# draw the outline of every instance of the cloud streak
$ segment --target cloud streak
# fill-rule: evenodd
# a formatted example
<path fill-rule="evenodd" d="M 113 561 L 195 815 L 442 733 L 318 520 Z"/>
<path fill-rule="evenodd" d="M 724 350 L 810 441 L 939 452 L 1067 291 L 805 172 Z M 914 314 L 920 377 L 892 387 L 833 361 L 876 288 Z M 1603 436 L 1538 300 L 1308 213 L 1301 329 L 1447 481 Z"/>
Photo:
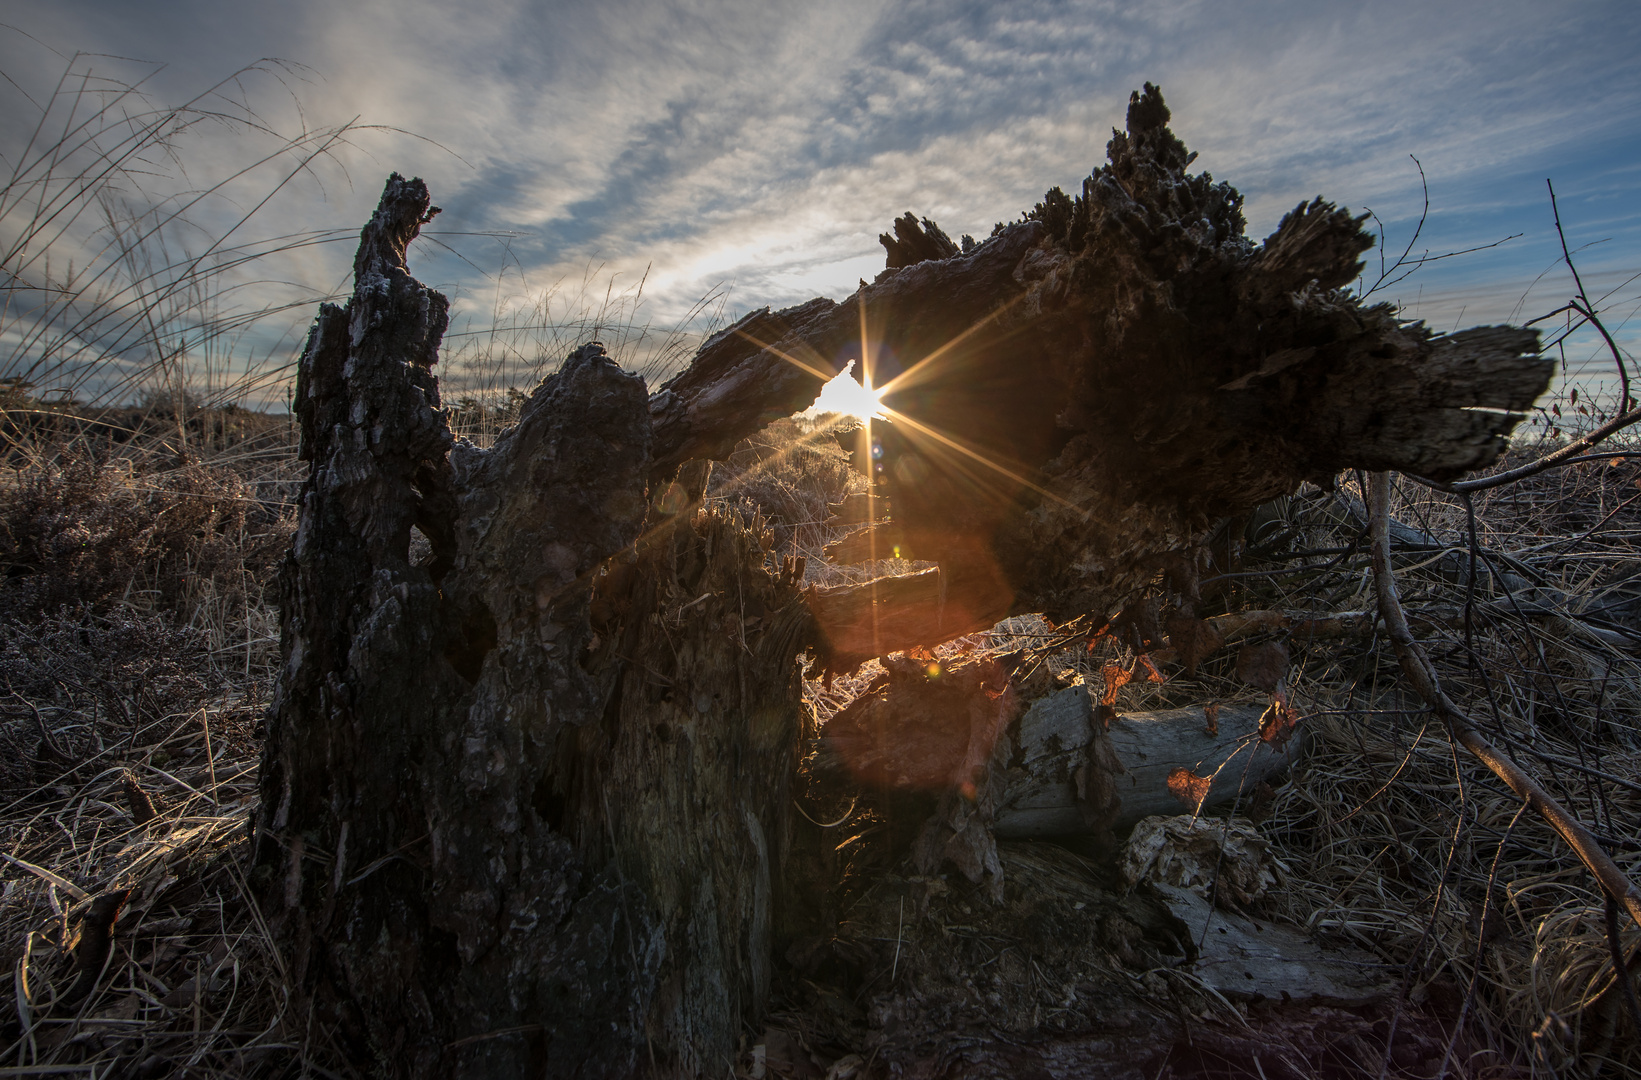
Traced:
<path fill-rule="evenodd" d="M 644 288 L 654 316 L 675 319 L 720 282 L 733 284 L 733 308 L 790 303 L 819 292 L 841 297 L 882 265 L 875 235 L 908 208 L 978 237 L 1035 202 L 1051 183 L 1072 188 L 1097 162 L 1132 89 L 1149 78 L 1165 87 L 1179 131 L 1207 169 L 1245 191 L 1252 234 L 1263 235 L 1299 200 L 1317 194 L 1375 210 L 1401 243 L 1422 205 L 1415 154 L 1429 178 L 1433 212 L 1424 237 L 1436 250 L 1473 246 L 1525 229 L 1530 235 L 1499 253 L 1431 267 L 1421 275 L 1443 319 L 1455 304 L 1479 320 L 1505 317 L 1515 288 L 1541 271 L 1552 249 L 1542 177 L 1564 183 L 1564 215 L 1616 239 L 1590 256 L 1603 271 L 1637 263 L 1641 227 L 1629 196 L 1641 165 L 1641 77 L 1633 63 L 1641 33 L 1620 3 L 1567 4 L 1549 21 L 1536 4 L 1385 4 L 1347 8 L 1278 2 L 1251 4 L 918 0 L 895 3 L 556 4 L 531 2 L 302 4 L 226 17 L 215 6 L 178 2 L 142 15 L 104 0 L 65 0 L 27 30 L 76 47 L 136 51 L 173 62 L 158 84 L 169 90 L 204 82 L 210 61 L 289 55 L 322 75 L 299 95 L 310 123 L 364 120 L 415 132 L 433 143 L 386 133 L 361 138 L 343 157 L 357 187 L 332 185 L 307 211 L 310 223 L 357 223 L 370 211 L 380 174 L 392 169 L 426 176 L 444 210 L 441 233 L 506 233 L 510 302 L 528 308 L 555 282 L 580 279 L 591 265 Z M 501 241 L 447 235 L 475 266 L 429 248 L 427 271 L 470 313 L 495 307 Z M 341 253 L 327 251 L 306 272 L 335 275 Z"/>

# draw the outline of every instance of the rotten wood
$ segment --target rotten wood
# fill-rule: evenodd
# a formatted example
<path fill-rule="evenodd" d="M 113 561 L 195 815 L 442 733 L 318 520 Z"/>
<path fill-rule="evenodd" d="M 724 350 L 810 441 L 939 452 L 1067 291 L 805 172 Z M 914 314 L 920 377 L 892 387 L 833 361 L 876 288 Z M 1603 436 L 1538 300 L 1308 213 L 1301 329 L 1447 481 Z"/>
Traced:
<path fill-rule="evenodd" d="M 1178 814 L 1183 807 L 1169 785 L 1170 774 L 1181 768 L 1212 778 L 1199 808 L 1214 811 L 1238 801 L 1250 802 L 1258 786 L 1282 776 L 1303 748 L 1296 742 L 1282 748 L 1260 738 L 1265 707 L 1230 705 L 1219 708 L 1212 733 L 1202 708 L 1122 713 L 1107 728 L 1096 719 L 1091 688 L 1080 683 L 1040 698 L 999 730 L 973 717 L 990 718 L 996 690 L 972 663 L 945 670 L 902 658 L 889 658 L 885 673 L 826 726 L 818 743 L 820 770 L 847 777 L 847 784 L 881 792 L 961 792 L 998 838 L 1025 838 L 1121 830 L 1148 816 Z M 981 880 L 976 864 L 962 863 L 971 880 Z"/>
<path fill-rule="evenodd" d="M 385 1076 L 631 1075 L 645 1063 L 674 1075 L 722 1075 L 767 997 L 783 900 L 789 778 L 803 712 L 795 657 L 811 643 L 832 669 L 983 628 L 1010 612 L 1043 611 L 1055 620 L 1119 610 L 1165 568 L 1188 598 L 1194 555 L 1213 521 L 1348 467 L 1407 469 L 1440 480 L 1488 463 L 1550 375 L 1531 332 L 1493 327 L 1439 337 L 1341 293 L 1369 240 L 1361 220 L 1321 200 L 1300 206 L 1261 246 L 1244 236 L 1240 194 L 1189 166 L 1159 93 L 1148 86 L 1075 199 L 1054 188 L 1028 217 L 956 252 L 932 222 L 897 221 L 889 269 L 847 300 L 756 312 L 706 342 L 690 366 L 653 394 L 594 345 L 581 347 L 529 397 L 515 426 L 486 451 L 453 440 L 433 373 L 449 303 L 409 275 L 405 249 L 436 211 L 422 183 L 393 176 L 360 243 L 349 304 L 322 307 L 300 362 L 295 406 L 308 465 L 298 533 L 281 575 L 282 668 L 268 720 L 255 855 L 264 911 L 290 980 L 294 1009 Z M 849 359 L 865 360 L 894 417 L 858 437 L 903 556 L 939 567 L 858 587 L 797 591 L 797 563 L 784 568 L 734 510 L 701 511 L 708 466 L 771 420 L 800 411 Z M 953 859 L 1000 889 L 992 827 L 1003 772 L 994 755 L 1014 705 L 989 676 L 973 701 L 939 808 L 917 845 L 924 860 Z M 1112 810 L 1111 771 L 1089 770 L 1077 795 L 1099 820 Z M 412 530 L 427 538 L 433 557 L 411 564 Z"/>
<path fill-rule="evenodd" d="M 678 513 L 650 500 L 650 410 L 645 385 L 592 344 L 579 348 L 525 402 L 518 422 L 486 450 L 453 441 L 433 373 L 447 302 L 410 276 L 404 251 L 434 211 L 423 183 L 393 176 L 360 240 L 355 292 L 345 308 L 323 307 L 300 362 L 296 407 L 309 469 L 295 544 L 281 572 L 282 670 L 268 717 L 255 855 L 269 931 L 280 951 L 296 1010 L 380 1076 L 630 1076 L 648 1061 L 672 1075 L 724 1075 L 742 1029 L 767 1003 L 789 801 L 784 792 L 802 712 L 797 655 L 808 623 L 791 574 L 771 575 L 758 532 L 736 514 L 692 510 L 709 470 L 692 468 Z M 433 557 L 410 562 L 412 528 L 426 535 Z"/>

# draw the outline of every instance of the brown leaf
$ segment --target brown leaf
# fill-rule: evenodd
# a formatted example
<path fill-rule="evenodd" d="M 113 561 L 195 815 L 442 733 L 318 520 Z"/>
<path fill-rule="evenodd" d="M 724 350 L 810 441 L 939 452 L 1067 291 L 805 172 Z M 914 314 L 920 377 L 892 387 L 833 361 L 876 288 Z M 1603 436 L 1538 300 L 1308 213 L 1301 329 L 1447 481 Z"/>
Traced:
<path fill-rule="evenodd" d="M 1141 654 L 1136 657 L 1135 669 L 1142 665 L 1148 670 L 1147 681 L 1160 684 L 1166 682 L 1166 678 L 1159 670 L 1147 654 Z"/>
<path fill-rule="evenodd" d="M 1102 668 L 1102 675 L 1104 686 L 1100 704 L 1110 706 L 1115 704 L 1118 690 L 1129 682 L 1133 676 L 1132 671 L 1123 669 L 1120 665 L 1108 664 Z"/>
<path fill-rule="evenodd" d="M 100 894 L 92 900 L 82 919 L 78 940 L 73 949 L 76 980 L 62 1000 L 64 1004 L 76 1004 L 88 994 L 102 973 L 113 947 L 115 925 L 131 893 L 131 889 L 118 889 Z"/>
<path fill-rule="evenodd" d="M 1216 702 L 1210 702 L 1204 706 L 1205 726 L 1204 730 L 1205 734 L 1211 737 L 1216 737 L 1219 732 L 1218 717 L 1220 705 Z"/>
<path fill-rule="evenodd" d="M 1166 782 L 1169 791 L 1186 806 L 1194 810 L 1198 809 L 1206 798 L 1212 783 L 1212 777 L 1197 776 L 1192 770 L 1183 767 L 1176 767 L 1169 773 Z"/>
<path fill-rule="evenodd" d="M 1288 704 L 1285 695 L 1279 693 L 1272 696 L 1272 702 L 1260 719 L 1259 724 L 1259 735 L 1261 740 L 1280 749 L 1284 747 L 1294 732 L 1299 721 L 1299 716 Z"/>
<path fill-rule="evenodd" d="M 1289 668 L 1290 659 L 1287 645 L 1280 641 L 1270 641 L 1262 644 L 1246 646 L 1239 651 L 1237 663 L 1237 675 L 1240 680 L 1267 692 L 1275 693 L 1284 680 Z"/>
<path fill-rule="evenodd" d="M 1177 652 L 1180 661 L 1189 673 L 1194 673 L 1198 664 L 1224 645 L 1224 637 L 1212 623 L 1183 613 L 1178 613 L 1167 619 L 1167 629 L 1170 642 Z"/>
<path fill-rule="evenodd" d="M 129 805 L 131 816 L 136 825 L 143 825 L 157 817 L 158 813 L 154 802 L 149 793 L 144 790 L 133 773 L 127 771 L 122 775 L 121 783 Z"/>

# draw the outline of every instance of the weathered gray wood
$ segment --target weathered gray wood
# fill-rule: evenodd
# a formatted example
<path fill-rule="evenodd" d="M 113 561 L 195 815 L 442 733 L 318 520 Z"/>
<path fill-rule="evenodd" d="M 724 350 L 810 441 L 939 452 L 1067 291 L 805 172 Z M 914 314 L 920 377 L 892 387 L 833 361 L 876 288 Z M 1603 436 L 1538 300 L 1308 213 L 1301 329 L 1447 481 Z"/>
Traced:
<path fill-rule="evenodd" d="M 1202 709 L 1181 709 L 1123 714 L 1111 722 L 1109 731 L 1097 729 L 1093 719 L 1093 699 L 1088 686 L 1076 685 L 1036 701 L 1009 734 L 1013 742 L 996 811 L 995 830 L 999 837 L 1019 838 L 1072 834 L 1091 830 L 1090 785 L 1090 770 L 1102 774 L 1095 789 L 1116 793 L 1121 807 L 1102 822 L 1120 830 L 1151 814 L 1176 814 L 1187 808 L 1168 790 L 1167 777 L 1174 768 L 1188 768 L 1200 775 L 1216 774 L 1203 808 L 1218 809 L 1286 771 L 1297 749 L 1291 742 L 1286 753 L 1258 740 L 1261 707 L 1225 706 L 1218 713 L 1218 735 L 1208 736 Z"/>
<path fill-rule="evenodd" d="M 1285 772 L 1299 750 L 1299 739 L 1279 751 L 1257 737 L 1261 708 L 1231 705 L 1219 709 L 1217 735 L 1206 735 L 1202 709 L 1179 709 L 1124 714 L 1111 722 L 1109 732 L 1096 724 L 1090 687 L 1079 684 L 1039 698 L 992 743 L 975 750 L 970 697 L 983 706 L 984 687 L 945 672 L 938 680 L 924 680 L 916 663 L 891 659 L 890 673 L 822 731 L 820 767 L 867 789 L 946 792 L 972 781 L 971 801 L 984 804 L 996 837 L 1029 838 L 1126 828 L 1145 816 L 1178 814 L 1187 808 L 1167 788 L 1168 773 L 1182 766 L 1204 776 L 1218 769 L 1204 805 L 1217 810 Z M 975 761 L 989 761 L 984 779 L 975 774 Z"/>
<path fill-rule="evenodd" d="M 1386 1000 L 1397 992 L 1400 972 L 1359 949 L 1340 946 L 1324 948 L 1295 927 L 1213 907 L 1192 889 L 1154 883 L 1152 887 L 1199 944 L 1198 954 L 1186 967 L 1202 983 L 1233 1001 L 1266 1000 L 1307 1002 L 1353 1007 Z"/>
<path fill-rule="evenodd" d="M 1231 705 L 1219 709 L 1217 736 L 1206 735 L 1204 713 L 1198 707 L 1121 715 L 1111 723 L 1108 738 L 1125 772 L 1114 781 L 1123 802 L 1122 821 L 1128 823 L 1153 814 L 1173 814 L 1181 812 L 1182 803 L 1167 790 L 1167 777 L 1174 768 L 1185 767 L 1200 775 L 1215 774 L 1204 806 L 1224 807 L 1240 796 L 1246 803 L 1259 783 L 1283 775 L 1302 748 L 1297 739 L 1281 750 L 1257 737 L 1263 707 Z"/>

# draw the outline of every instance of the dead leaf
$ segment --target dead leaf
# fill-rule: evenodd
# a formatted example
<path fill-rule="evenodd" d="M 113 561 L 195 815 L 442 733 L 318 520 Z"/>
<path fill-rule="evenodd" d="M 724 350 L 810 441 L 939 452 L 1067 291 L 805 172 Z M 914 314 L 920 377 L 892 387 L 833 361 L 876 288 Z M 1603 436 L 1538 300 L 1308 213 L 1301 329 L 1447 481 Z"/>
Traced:
<path fill-rule="evenodd" d="M 1115 664 L 1106 664 L 1102 670 L 1102 675 L 1104 686 L 1100 704 L 1110 706 L 1115 704 L 1118 690 L 1132 680 L 1132 671 Z"/>
<path fill-rule="evenodd" d="M 1284 748 L 1297 727 L 1299 716 L 1288 704 L 1285 695 L 1278 693 L 1273 695 L 1272 702 L 1260 719 L 1259 724 L 1259 735 L 1261 740 L 1280 749 Z"/>
<path fill-rule="evenodd" d="M 1267 692 L 1274 693 L 1285 678 L 1291 662 L 1287 645 L 1280 641 L 1270 641 L 1257 645 L 1246 646 L 1239 651 L 1237 663 L 1237 675 L 1240 680 Z"/>
<path fill-rule="evenodd" d="M 1199 808 L 1208 795 L 1212 782 L 1212 777 L 1197 776 L 1192 770 L 1183 767 L 1176 767 L 1169 773 L 1166 782 L 1169 791 L 1185 805 L 1193 810 Z"/>
<path fill-rule="evenodd" d="M 1136 657 L 1135 669 L 1142 665 L 1148 670 L 1147 681 L 1160 684 L 1166 682 L 1166 678 L 1159 670 L 1148 654 L 1141 654 Z"/>
<path fill-rule="evenodd" d="M 134 774 L 128 770 L 121 776 L 121 784 L 127 799 L 133 821 L 137 825 L 142 826 L 159 815 L 151 795 L 143 789 Z"/>
<path fill-rule="evenodd" d="M 113 947 L 115 926 L 132 892 L 129 888 L 110 891 L 100 894 L 92 900 L 81 921 L 79 938 L 73 949 L 76 980 L 62 1000 L 66 1004 L 76 1004 L 88 994 L 102 973 Z"/>
<path fill-rule="evenodd" d="M 1211 737 L 1215 737 L 1219 734 L 1218 717 L 1220 705 L 1216 702 L 1210 702 L 1204 706 L 1205 726 L 1204 730 L 1205 734 Z"/>

